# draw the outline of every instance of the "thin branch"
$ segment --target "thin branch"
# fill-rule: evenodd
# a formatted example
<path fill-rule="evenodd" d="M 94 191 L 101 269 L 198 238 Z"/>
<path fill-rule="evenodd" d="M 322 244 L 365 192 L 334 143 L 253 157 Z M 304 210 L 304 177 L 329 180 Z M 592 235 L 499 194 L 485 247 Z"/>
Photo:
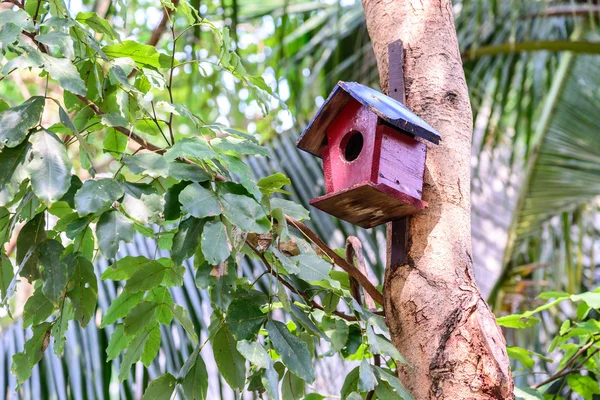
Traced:
<path fill-rule="evenodd" d="M 368 279 L 368 273 L 362 250 L 362 244 L 358 238 L 354 236 L 349 236 L 346 241 L 346 260 L 349 264 L 354 265 L 354 259 L 356 259 L 359 271 L 365 275 Z M 358 303 L 362 305 L 360 290 L 360 286 L 357 281 L 357 280 L 351 277 L 350 280 L 351 291 L 352 295 Z M 372 298 L 367 292 L 364 295 L 367 308 L 372 311 L 375 311 L 376 307 Z"/>
<path fill-rule="evenodd" d="M 352 277 L 357 280 L 364 289 L 372 298 L 376 302 L 383 305 L 383 295 L 370 281 L 366 276 L 353 265 L 349 263 L 330 248 L 325 243 L 320 237 L 307 226 L 291 217 L 286 215 L 286 221 L 297 229 L 307 238 L 313 243 L 330 258 L 334 261 L 334 263 L 344 270 Z"/>
<path fill-rule="evenodd" d="M 257 250 L 252 244 L 247 241 L 248 245 L 252 250 L 261 260 L 265 266 L 267 270 L 267 272 L 276 278 L 286 287 L 291 291 L 295 293 L 304 299 L 311 304 L 311 306 L 320 310 L 325 310 L 322 306 L 313 300 L 310 295 L 296 288 L 291 284 L 281 277 L 281 275 L 277 274 L 273 268 L 265 257 L 264 254 Z M 357 321 L 357 318 L 337 311 L 333 311 L 333 314 L 339 317 L 348 321 Z"/>
<path fill-rule="evenodd" d="M 579 369 L 573 369 L 569 371 L 566 371 L 581 355 L 596 343 L 600 342 L 599 338 L 588 343 L 579 349 L 569 360 L 562 368 L 553 375 L 547 379 L 543 381 L 532 386 L 532 388 L 536 389 L 547 384 L 578 370 Z M 596 353 L 600 349 L 595 349 Z M 584 364 L 589 357 L 583 362 Z"/>
<path fill-rule="evenodd" d="M 164 7 L 162 19 L 152 32 L 150 38 L 147 43 L 148 45 L 155 46 L 157 45 L 162 35 L 165 31 L 167 25 L 174 10 L 167 7 Z M 176 8 L 179 4 L 179 0 L 173 0 L 172 3 Z"/>

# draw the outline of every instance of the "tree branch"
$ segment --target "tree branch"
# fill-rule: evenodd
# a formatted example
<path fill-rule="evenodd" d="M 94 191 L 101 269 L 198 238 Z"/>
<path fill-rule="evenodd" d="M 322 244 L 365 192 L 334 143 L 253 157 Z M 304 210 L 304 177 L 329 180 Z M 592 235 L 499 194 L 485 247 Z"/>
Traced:
<path fill-rule="evenodd" d="M 599 342 L 600 338 L 595 340 L 593 340 L 582 347 L 576 352 L 562 368 L 553 375 L 547 379 L 539 383 L 532 386 L 533 389 L 537 389 L 542 386 L 546 385 L 546 384 L 565 376 L 571 373 L 578 371 L 578 368 L 566 371 L 582 354 L 595 344 Z M 591 355 L 583 361 L 582 366 L 591 356 Z M 595 352 L 596 352 L 600 349 L 596 349 Z M 595 353 L 593 351 L 592 355 Z"/>
<path fill-rule="evenodd" d="M 252 244 L 247 241 L 246 242 L 252 250 L 261 260 L 265 266 L 268 273 L 275 277 L 279 281 L 286 287 L 293 292 L 297 294 L 307 301 L 315 308 L 321 310 L 325 310 L 322 306 L 316 302 L 306 293 L 297 289 L 292 285 L 275 272 L 273 268 L 263 254 L 256 249 Z M 340 312 L 334 309 L 333 314 L 345 320 L 350 321 L 357 321 L 357 318 Z"/>
<path fill-rule="evenodd" d="M 357 281 L 371 297 L 374 300 L 381 305 L 383 305 L 383 295 L 370 281 L 366 276 L 353 265 L 349 263 L 330 248 L 329 248 L 321 238 L 307 226 L 291 217 L 286 215 L 286 221 L 297 229 L 307 238 L 329 257 L 341 268 Z"/>
<path fill-rule="evenodd" d="M 346 261 L 353 266 L 355 257 L 359 271 L 363 273 L 368 279 L 368 272 L 366 268 L 366 265 L 362 251 L 362 244 L 358 238 L 354 236 L 349 236 L 346 241 Z M 351 291 L 354 298 L 361 304 L 362 304 L 360 293 L 360 286 L 356 280 L 351 276 L 350 281 Z M 367 292 L 364 295 L 367 308 L 372 311 L 375 311 L 376 307 L 372 298 Z"/>

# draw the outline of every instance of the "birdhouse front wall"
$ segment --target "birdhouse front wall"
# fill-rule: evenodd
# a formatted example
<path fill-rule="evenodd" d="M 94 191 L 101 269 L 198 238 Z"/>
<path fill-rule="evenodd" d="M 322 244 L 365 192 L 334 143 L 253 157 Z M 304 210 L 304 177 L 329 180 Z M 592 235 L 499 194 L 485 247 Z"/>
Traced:
<path fill-rule="evenodd" d="M 350 100 L 339 113 L 327 129 L 327 144 L 322 151 L 323 163 L 327 193 L 344 189 L 357 184 L 373 180 L 374 157 L 376 150 L 377 122 L 377 116 L 366 107 L 355 100 Z"/>

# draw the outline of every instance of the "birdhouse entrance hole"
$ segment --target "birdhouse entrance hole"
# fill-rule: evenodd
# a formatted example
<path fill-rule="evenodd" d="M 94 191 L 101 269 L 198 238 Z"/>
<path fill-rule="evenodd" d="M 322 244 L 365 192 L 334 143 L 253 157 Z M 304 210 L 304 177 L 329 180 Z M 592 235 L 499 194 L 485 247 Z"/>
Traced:
<path fill-rule="evenodd" d="M 352 162 L 358 158 L 363 148 L 364 140 L 362 133 L 356 130 L 352 130 L 347 133 L 341 142 L 340 147 L 342 151 L 343 157 L 347 162 Z"/>

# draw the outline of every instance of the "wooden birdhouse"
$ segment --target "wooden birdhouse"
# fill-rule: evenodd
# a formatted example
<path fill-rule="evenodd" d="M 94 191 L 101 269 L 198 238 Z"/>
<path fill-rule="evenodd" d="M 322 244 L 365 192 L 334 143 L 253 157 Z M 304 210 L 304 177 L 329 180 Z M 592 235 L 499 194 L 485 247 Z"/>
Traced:
<path fill-rule="evenodd" d="M 314 155 L 322 158 L 327 195 L 310 200 L 310 204 L 334 216 L 365 228 L 370 228 L 417 212 L 428 205 L 421 199 L 427 149 L 425 144 L 415 139 L 415 135 L 438 145 L 441 136 L 434 129 L 399 102 L 375 90 L 355 82 L 339 82 L 297 141 L 297 147 Z"/>

